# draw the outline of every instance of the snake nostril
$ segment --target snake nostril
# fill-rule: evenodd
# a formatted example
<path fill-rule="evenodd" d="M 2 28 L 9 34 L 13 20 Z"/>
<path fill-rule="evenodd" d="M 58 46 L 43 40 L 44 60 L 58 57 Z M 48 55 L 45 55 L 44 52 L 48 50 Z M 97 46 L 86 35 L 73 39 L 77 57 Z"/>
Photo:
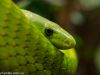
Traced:
<path fill-rule="evenodd" d="M 75 42 L 73 41 L 66 41 L 67 46 L 66 44 L 66 46 L 69 48 L 74 48 L 75 46 Z"/>
<path fill-rule="evenodd" d="M 67 47 L 71 47 L 72 45 L 72 43 L 71 42 L 67 42 Z"/>

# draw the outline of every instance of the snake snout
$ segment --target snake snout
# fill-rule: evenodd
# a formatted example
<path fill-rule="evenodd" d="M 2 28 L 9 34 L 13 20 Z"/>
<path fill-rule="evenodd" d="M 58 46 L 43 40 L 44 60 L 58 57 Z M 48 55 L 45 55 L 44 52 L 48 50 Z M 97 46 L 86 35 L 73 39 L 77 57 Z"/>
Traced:
<path fill-rule="evenodd" d="M 74 39 L 70 39 L 65 41 L 67 49 L 68 48 L 74 48 L 76 44 L 76 41 Z"/>

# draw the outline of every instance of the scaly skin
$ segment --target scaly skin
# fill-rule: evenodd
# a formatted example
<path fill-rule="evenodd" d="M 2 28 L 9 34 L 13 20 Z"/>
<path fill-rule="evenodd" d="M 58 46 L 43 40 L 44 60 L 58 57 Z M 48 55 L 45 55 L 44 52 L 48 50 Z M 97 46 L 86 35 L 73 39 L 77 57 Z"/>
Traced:
<path fill-rule="evenodd" d="M 26 17 L 34 23 L 32 24 L 36 24 L 35 25 L 42 33 L 43 35 L 44 33 L 45 38 L 46 36 L 48 40 L 58 49 L 65 54 L 64 58 L 64 62 L 66 66 L 67 64 L 67 67 L 72 74 L 76 71 L 77 66 L 78 62 L 77 64 L 77 58 L 75 50 L 73 47 L 74 47 L 76 43 L 75 42 L 75 41 L 71 35 L 63 29 L 53 22 L 50 21 L 45 18 L 42 17 L 32 12 L 26 10 L 22 10 L 22 11 L 26 16 Z M 51 35 L 50 33 L 49 36 L 46 34 L 45 30 L 46 30 L 49 29 L 53 31 Z M 54 40 L 56 41 L 52 41 L 52 39 Z M 59 44 L 54 43 L 56 42 Z M 68 65 L 69 62 L 70 65 Z M 59 48 L 60 45 L 60 50 Z M 67 49 L 70 48 L 72 49 Z"/>
<path fill-rule="evenodd" d="M 75 58 L 75 63 L 70 62 L 70 58 L 69 57 L 71 57 L 70 52 L 69 54 L 66 54 L 66 53 L 57 49 L 50 41 L 46 38 L 45 37 L 38 29 L 35 24 L 30 21 L 16 5 L 10 0 L 0 0 L 0 71 L 3 72 L 24 72 L 24 75 L 72 75 L 74 71 L 73 71 L 74 69 L 72 65 L 76 64 L 76 60 Z M 73 52 L 71 53 L 74 58 L 74 55 L 76 58 L 76 55 L 72 54 Z M 69 56 L 67 57 L 66 57 L 67 55 Z M 72 38 L 71 39 L 72 41 Z"/>

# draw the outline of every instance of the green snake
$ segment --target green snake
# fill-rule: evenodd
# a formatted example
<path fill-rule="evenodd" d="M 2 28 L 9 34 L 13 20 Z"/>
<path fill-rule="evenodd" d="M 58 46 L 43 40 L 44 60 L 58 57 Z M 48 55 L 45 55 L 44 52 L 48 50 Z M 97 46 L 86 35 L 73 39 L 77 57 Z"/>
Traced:
<path fill-rule="evenodd" d="M 30 19 L 41 32 L 47 39 L 48 37 L 48 39 L 56 48 L 61 49 L 66 49 L 73 48 L 75 45 L 76 44 L 74 38 L 67 32 L 58 25 L 57 24 L 46 19 L 34 13 L 30 12 L 26 10 L 22 10 L 24 14 L 25 14 L 28 19 Z"/>
<path fill-rule="evenodd" d="M 30 11 L 30 15 L 26 15 L 28 11 L 22 10 L 17 6 L 10 0 L 0 0 L 0 73 L 3 72 L 8 72 L 13 73 L 17 72 L 19 73 L 23 72 L 24 74 L 25 75 L 73 75 L 76 69 L 77 65 L 77 59 L 75 51 L 73 47 L 75 46 L 75 41 L 73 37 L 71 35 L 56 24 L 37 15 L 35 17 L 34 13 L 31 13 Z M 31 15 L 33 14 L 33 15 L 31 19 Z"/>

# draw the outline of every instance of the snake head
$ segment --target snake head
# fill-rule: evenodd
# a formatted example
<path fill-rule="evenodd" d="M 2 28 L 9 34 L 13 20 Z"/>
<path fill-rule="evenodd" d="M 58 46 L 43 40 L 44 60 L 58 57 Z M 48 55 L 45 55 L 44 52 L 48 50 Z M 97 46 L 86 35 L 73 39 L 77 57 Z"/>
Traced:
<path fill-rule="evenodd" d="M 57 24 L 46 19 L 32 12 L 26 10 L 22 10 L 22 11 L 26 16 L 28 18 L 32 21 L 35 26 L 36 24 L 36 26 L 39 30 L 40 31 L 41 31 L 44 36 L 58 49 L 67 49 L 74 48 L 74 47 L 76 43 L 73 37 L 66 31 Z"/>
<path fill-rule="evenodd" d="M 54 46 L 59 49 L 67 49 L 74 48 L 76 43 L 74 39 L 68 32 L 63 29 L 58 25 L 55 23 L 51 22 L 47 22 L 46 24 L 45 22 L 45 27 L 44 32 L 45 36 L 49 39 Z"/>

